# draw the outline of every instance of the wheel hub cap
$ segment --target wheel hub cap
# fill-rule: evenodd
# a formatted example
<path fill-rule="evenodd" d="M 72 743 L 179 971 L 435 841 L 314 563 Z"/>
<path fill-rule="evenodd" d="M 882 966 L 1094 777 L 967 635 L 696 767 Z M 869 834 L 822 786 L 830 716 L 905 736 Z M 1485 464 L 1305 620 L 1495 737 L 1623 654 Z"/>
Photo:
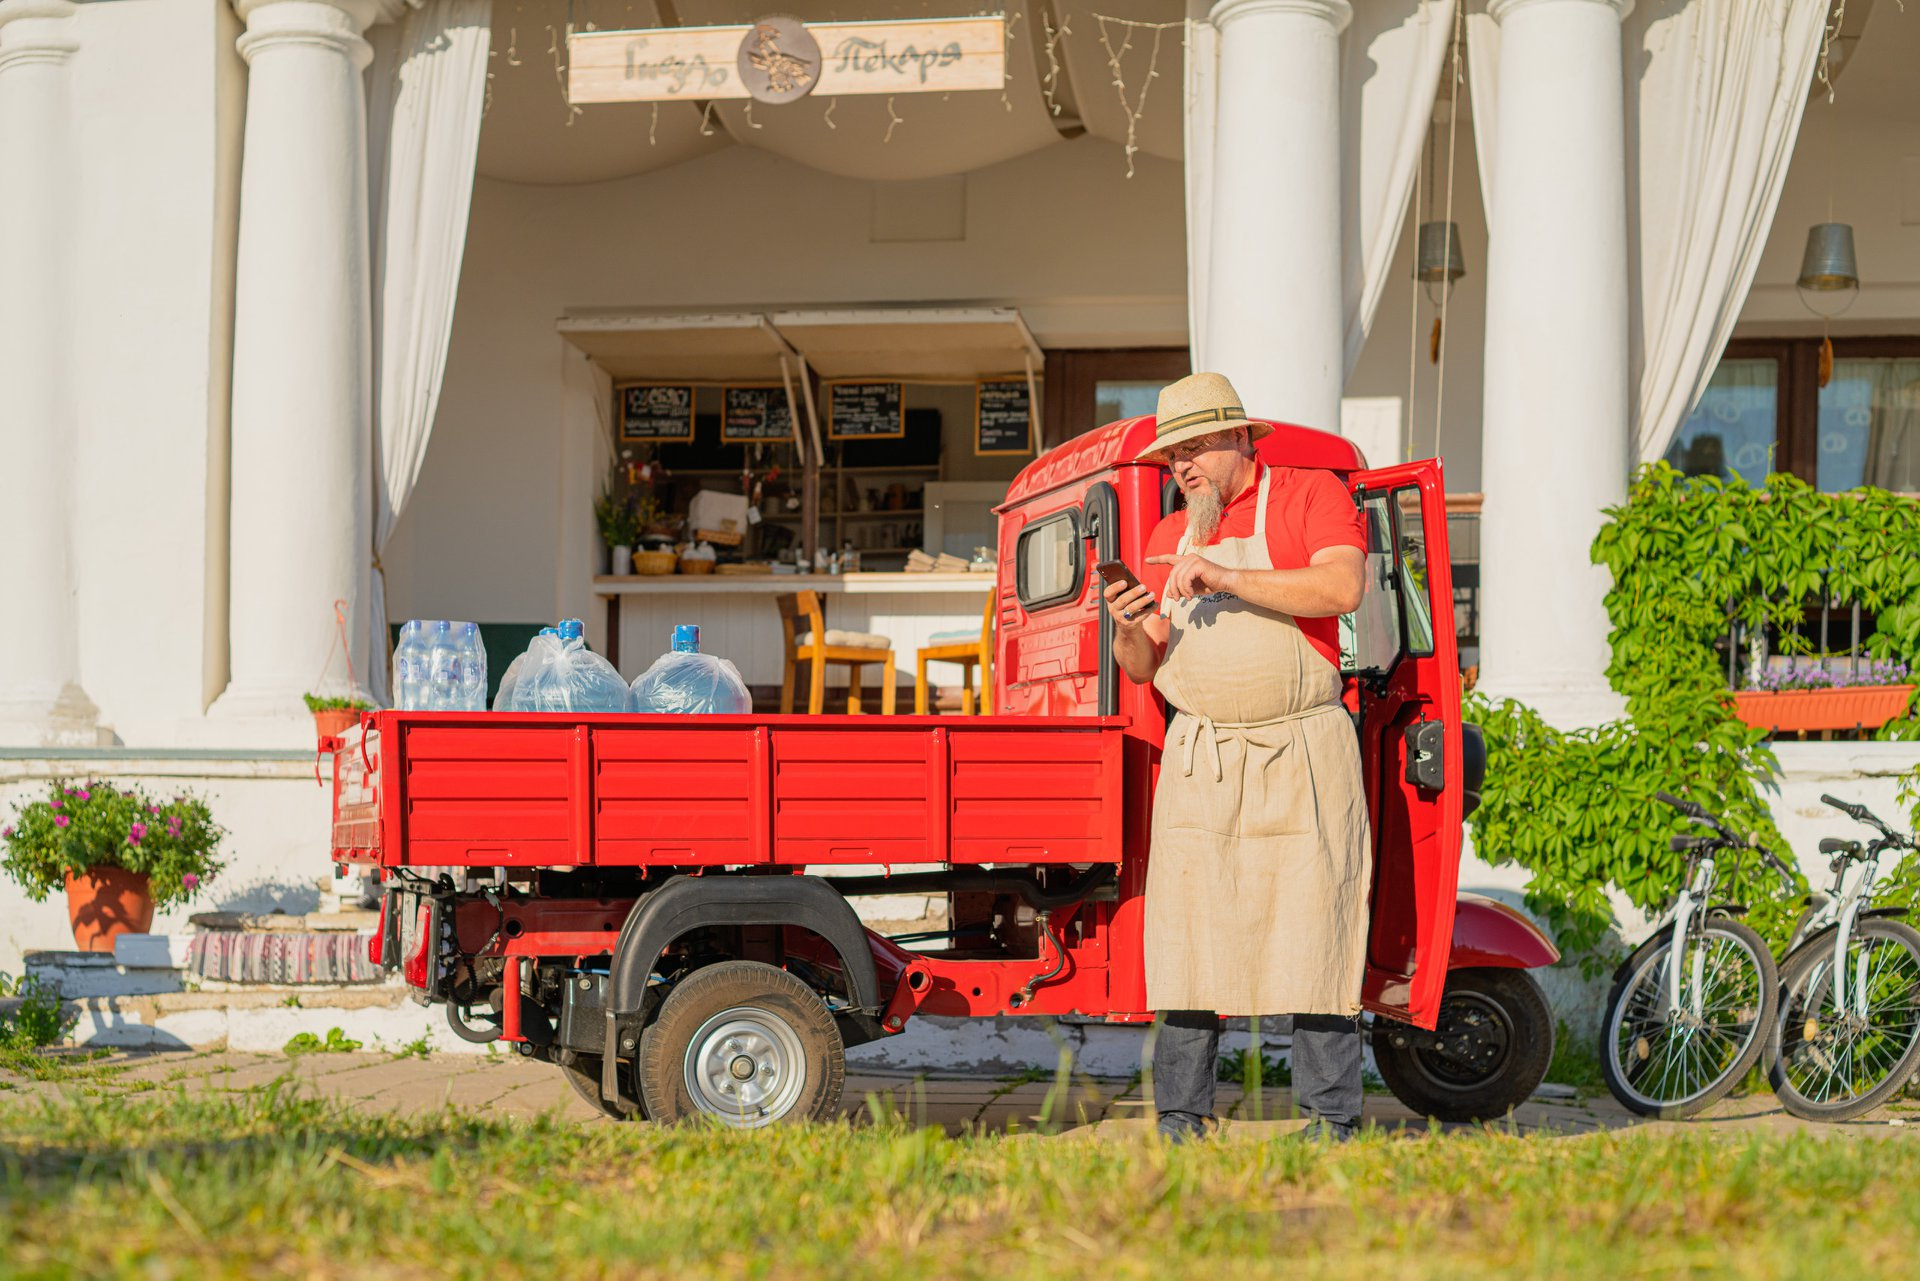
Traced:
<path fill-rule="evenodd" d="M 756 1007 L 736 1007 L 712 1016 L 692 1037 L 686 1054 L 684 1079 L 689 1096 L 698 1109 L 738 1128 L 755 1128 L 780 1119 L 795 1107 L 806 1081 L 804 1054 L 799 1036 L 781 1015 Z"/>

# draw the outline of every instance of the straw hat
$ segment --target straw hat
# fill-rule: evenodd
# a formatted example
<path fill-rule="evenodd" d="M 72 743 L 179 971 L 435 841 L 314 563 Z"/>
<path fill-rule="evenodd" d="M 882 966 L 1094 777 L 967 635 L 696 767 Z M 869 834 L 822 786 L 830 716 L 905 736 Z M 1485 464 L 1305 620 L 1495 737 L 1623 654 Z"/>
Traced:
<path fill-rule="evenodd" d="M 1248 419 L 1240 397 L 1226 377 L 1217 373 L 1194 373 L 1165 387 L 1159 393 L 1156 416 L 1156 434 L 1154 440 L 1136 456 L 1138 460 L 1157 460 L 1164 451 L 1184 441 L 1237 427 L 1247 427 L 1251 441 L 1271 433 L 1272 426 Z"/>

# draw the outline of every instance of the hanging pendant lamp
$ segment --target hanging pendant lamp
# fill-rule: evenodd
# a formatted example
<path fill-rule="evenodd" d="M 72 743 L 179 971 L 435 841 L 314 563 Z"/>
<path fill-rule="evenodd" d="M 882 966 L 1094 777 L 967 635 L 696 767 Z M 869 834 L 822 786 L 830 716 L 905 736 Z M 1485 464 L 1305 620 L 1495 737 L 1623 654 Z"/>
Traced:
<path fill-rule="evenodd" d="M 1420 224 L 1417 230 L 1416 255 L 1414 278 L 1427 286 L 1429 300 L 1437 303 L 1433 286 L 1440 286 L 1444 291 L 1466 273 L 1457 222 L 1430 221 Z"/>
<path fill-rule="evenodd" d="M 1828 293 L 1859 288 L 1860 283 L 1852 226 L 1844 223 L 1823 223 L 1810 227 L 1797 284 L 1800 289 Z"/>

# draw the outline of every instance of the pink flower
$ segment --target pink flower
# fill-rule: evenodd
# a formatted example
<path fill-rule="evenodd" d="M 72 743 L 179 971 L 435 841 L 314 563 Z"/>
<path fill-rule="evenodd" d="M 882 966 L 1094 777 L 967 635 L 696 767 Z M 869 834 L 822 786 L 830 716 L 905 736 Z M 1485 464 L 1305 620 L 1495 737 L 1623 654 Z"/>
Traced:
<path fill-rule="evenodd" d="M 10 825 L 0 830 L 0 838 L 9 839 L 13 837 L 15 829 Z"/>
<path fill-rule="evenodd" d="M 91 798 L 91 792 L 85 789 L 74 789 L 70 794 L 83 800 L 87 800 Z"/>
<path fill-rule="evenodd" d="M 69 817 L 65 815 L 56 815 L 54 821 L 57 827 L 63 828 L 69 825 L 70 821 Z"/>
<path fill-rule="evenodd" d="M 185 889 L 192 890 L 196 888 L 200 879 L 197 874 L 191 873 L 185 873 L 182 878 L 182 884 Z"/>
<path fill-rule="evenodd" d="M 169 818 L 169 835 L 176 838 L 181 835 L 181 826 L 182 820 L 177 816 Z"/>
<path fill-rule="evenodd" d="M 50 802 L 52 808 L 57 809 L 55 810 L 62 808 L 63 802 L 59 799 L 55 799 Z"/>
<path fill-rule="evenodd" d="M 157 816 L 160 814 L 160 810 L 158 806 L 150 805 L 149 810 L 150 815 Z"/>
<path fill-rule="evenodd" d="M 136 822 L 130 825 L 128 837 L 128 843 L 133 846 L 138 846 L 148 830 L 146 824 Z"/>

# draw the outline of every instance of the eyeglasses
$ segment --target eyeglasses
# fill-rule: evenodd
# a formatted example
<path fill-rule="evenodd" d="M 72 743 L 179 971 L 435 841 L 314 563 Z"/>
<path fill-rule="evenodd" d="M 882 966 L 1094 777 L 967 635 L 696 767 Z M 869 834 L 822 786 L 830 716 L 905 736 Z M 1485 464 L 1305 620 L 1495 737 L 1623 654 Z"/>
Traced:
<path fill-rule="evenodd" d="M 1168 447 L 1165 453 L 1169 462 L 1180 461 L 1189 461 L 1203 453 L 1231 446 L 1235 439 L 1232 433 L 1217 433 L 1212 435 L 1194 438 Z"/>

